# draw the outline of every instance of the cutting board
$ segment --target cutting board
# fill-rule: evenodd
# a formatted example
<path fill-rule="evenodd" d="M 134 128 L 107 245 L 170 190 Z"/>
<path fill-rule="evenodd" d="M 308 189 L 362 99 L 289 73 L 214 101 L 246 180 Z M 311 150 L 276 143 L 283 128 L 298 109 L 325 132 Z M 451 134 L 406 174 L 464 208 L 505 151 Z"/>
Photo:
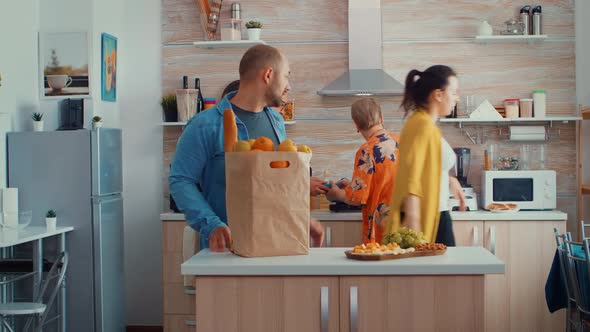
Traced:
<path fill-rule="evenodd" d="M 376 261 L 397 259 L 410 258 L 414 257 L 435 256 L 442 255 L 446 253 L 446 249 L 442 250 L 417 251 L 409 253 L 395 255 L 393 254 L 375 254 L 377 255 L 359 254 L 353 253 L 352 250 L 345 251 L 347 258 L 356 260 L 367 261 Z"/>

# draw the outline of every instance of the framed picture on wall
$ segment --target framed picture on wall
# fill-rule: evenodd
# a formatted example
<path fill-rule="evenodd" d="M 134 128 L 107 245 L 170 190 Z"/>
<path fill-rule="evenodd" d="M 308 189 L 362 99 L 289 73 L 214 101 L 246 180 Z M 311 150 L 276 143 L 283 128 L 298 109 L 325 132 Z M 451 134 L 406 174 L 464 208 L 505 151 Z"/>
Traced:
<path fill-rule="evenodd" d="M 90 46 L 87 32 L 40 32 L 39 36 L 40 82 L 42 98 L 89 98 L 91 95 L 90 82 Z"/>
<path fill-rule="evenodd" d="M 117 60 L 117 38 L 107 33 L 102 33 L 101 38 L 101 99 L 107 101 L 116 101 L 116 82 Z"/>

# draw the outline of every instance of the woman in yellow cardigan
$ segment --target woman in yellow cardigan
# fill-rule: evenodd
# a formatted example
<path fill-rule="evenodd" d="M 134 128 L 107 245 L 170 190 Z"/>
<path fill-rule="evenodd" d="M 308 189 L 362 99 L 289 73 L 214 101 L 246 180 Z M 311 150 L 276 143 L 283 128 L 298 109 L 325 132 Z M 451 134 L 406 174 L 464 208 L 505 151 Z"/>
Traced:
<path fill-rule="evenodd" d="M 401 132 L 399 151 L 398 170 L 391 202 L 389 220 L 383 236 L 391 234 L 402 226 L 423 232 L 427 241 L 454 244 L 454 239 L 450 225 L 450 218 L 443 218 L 448 220 L 449 225 L 439 225 L 440 218 L 439 209 L 441 186 L 441 177 L 443 170 L 443 152 L 441 132 L 435 122 L 441 117 L 448 115 L 454 107 L 458 99 L 457 93 L 458 85 L 457 75 L 449 66 L 437 65 L 428 68 L 423 72 L 416 70 L 411 70 L 406 77 L 404 98 L 401 105 L 407 114 L 412 112 Z"/>

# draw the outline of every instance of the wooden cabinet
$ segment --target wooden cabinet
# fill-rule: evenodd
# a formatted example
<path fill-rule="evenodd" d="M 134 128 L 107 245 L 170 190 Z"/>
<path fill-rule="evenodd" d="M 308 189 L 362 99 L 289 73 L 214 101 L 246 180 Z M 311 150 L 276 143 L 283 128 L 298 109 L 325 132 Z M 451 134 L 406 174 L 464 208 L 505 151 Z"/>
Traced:
<path fill-rule="evenodd" d="M 324 247 L 352 247 L 361 243 L 362 241 L 362 221 L 322 221 L 321 222 L 325 229 L 325 234 Z"/>
<path fill-rule="evenodd" d="M 457 246 L 483 246 L 484 244 L 483 240 L 484 226 L 484 221 L 453 221 L 453 229 Z"/>
<path fill-rule="evenodd" d="M 340 277 L 340 319 L 341 331 L 482 331 L 484 322 L 484 304 L 483 300 L 484 282 L 484 277 L 480 275 L 468 276 L 448 276 L 380 276 Z"/>
<path fill-rule="evenodd" d="M 196 317 L 204 317 L 198 321 L 198 331 L 216 331 L 271 332 L 281 331 L 288 332 L 297 332 L 301 331 L 312 332 L 335 332 L 340 330 L 339 323 L 339 316 L 338 277 L 245 277 L 228 277 L 215 276 L 211 277 L 198 277 L 196 283 L 197 293 Z"/>
<path fill-rule="evenodd" d="M 164 315 L 164 332 L 196 332 L 196 325 L 195 318 L 194 314 L 190 315 Z"/>
<path fill-rule="evenodd" d="M 457 245 L 464 246 L 483 245 L 505 263 L 505 275 L 486 275 L 485 292 L 485 330 L 490 332 L 501 331 L 559 331 L 564 329 L 564 315 L 561 311 L 550 315 L 546 305 L 544 290 L 545 284 L 555 251 L 555 241 L 553 235 L 553 228 L 557 227 L 562 234 L 565 230 L 566 221 L 452 221 Z"/>
<path fill-rule="evenodd" d="M 555 242 L 552 229 L 556 226 L 561 234 L 565 231 L 565 221 L 485 221 L 485 247 L 506 263 L 505 275 L 486 275 L 486 331 L 559 331 L 564 329 L 565 325 L 563 310 L 550 315 L 545 300 L 544 288 L 555 251 Z"/>
<path fill-rule="evenodd" d="M 195 297 L 193 287 L 189 287 L 185 286 L 184 278 L 181 274 L 180 267 L 183 261 L 183 239 L 186 225 L 186 221 L 166 221 L 162 222 L 162 227 L 163 273 L 162 277 L 163 283 L 163 301 L 164 331 L 194 331 L 195 327 L 189 324 L 194 323 L 195 317 Z M 198 233 L 193 233 L 195 243 L 198 247 Z"/>

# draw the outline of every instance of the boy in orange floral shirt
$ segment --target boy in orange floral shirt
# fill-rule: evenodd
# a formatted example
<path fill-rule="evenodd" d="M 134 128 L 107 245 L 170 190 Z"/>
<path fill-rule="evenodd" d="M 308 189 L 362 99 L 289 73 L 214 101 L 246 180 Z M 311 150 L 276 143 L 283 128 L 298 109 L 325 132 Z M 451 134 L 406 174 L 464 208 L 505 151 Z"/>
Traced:
<path fill-rule="evenodd" d="M 342 201 L 350 205 L 362 206 L 363 226 L 362 243 L 381 242 L 384 227 L 387 219 L 397 168 L 398 148 L 399 136 L 387 132 L 384 128 L 383 116 L 379 105 L 373 98 L 364 98 L 353 103 L 351 110 L 351 115 L 357 129 L 366 141 L 358 150 L 355 158 L 353 175 L 351 181 L 338 181 L 345 186 L 342 190 L 338 186 L 331 184 L 331 190 L 325 195 L 330 199 Z"/>

